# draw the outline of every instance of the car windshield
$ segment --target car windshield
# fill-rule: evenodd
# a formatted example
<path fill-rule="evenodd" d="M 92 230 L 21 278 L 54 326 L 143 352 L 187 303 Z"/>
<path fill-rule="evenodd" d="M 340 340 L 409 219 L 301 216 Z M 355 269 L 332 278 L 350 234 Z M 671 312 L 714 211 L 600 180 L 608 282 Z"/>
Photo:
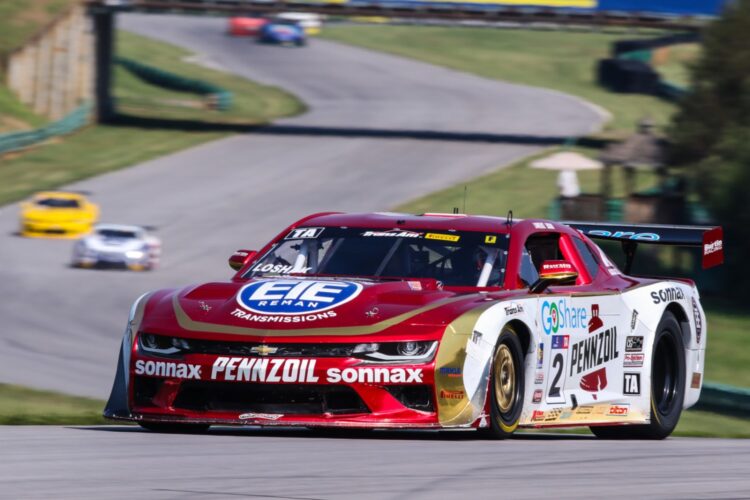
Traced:
<path fill-rule="evenodd" d="M 490 233 L 370 228 L 305 227 L 294 229 L 284 238 L 275 244 L 244 276 L 251 277 L 298 274 L 303 275 L 325 275 L 355 277 L 409 278 L 433 278 L 448 286 L 500 286 L 503 281 L 507 252 L 507 235 Z"/>
<path fill-rule="evenodd" d="M 79 208 L 80 204 L 78 200 L 73 199 L 59 198 L 43 198 L 36 201 L 36 204 L 42 206 L 52 208 Z"/>
<path fill-rule="evenodd" d="M 109 229 L 98 229 L 97 232 L 98 235 L 104 238 L 113 239 L 130 239 L 138 237 L 135 232 L 127 230 Z"/>

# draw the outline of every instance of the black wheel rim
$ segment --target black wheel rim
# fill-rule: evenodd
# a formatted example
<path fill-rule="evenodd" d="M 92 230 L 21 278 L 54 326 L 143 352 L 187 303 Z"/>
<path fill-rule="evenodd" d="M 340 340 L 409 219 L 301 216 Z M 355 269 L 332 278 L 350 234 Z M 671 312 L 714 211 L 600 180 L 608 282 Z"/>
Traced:
<path fill-rule="evenodd" d="M 659 339 L 655 348 L 654 353 L 652 379 L 652 388 L 655 408 L 661 415 L 668 415 L 674 407 L 678 384 L 678 367 L 676 345 L 671 335 L 665 334 Z"/>

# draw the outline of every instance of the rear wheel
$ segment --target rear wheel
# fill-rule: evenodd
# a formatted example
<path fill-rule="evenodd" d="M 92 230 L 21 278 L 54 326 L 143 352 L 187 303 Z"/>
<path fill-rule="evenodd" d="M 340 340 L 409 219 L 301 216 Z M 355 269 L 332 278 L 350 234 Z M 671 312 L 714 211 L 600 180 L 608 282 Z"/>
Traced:
<path fill-rule="evenodd" d="M 672 433 L 680 418 L 684 401 L 686 369 L 685 365 L 684 344 L 679 324 L 672 312 L 666 312 L 659 323 L 654 340 L 651 370 L 651 424 L 608 427 L 591 427 L 591 431 L 599 438 L 612 439 L 664 439 Z"/>
<path fill-rule="evenodd" d="M 147 430 L 160 433 L 183 433 L 187 434 L 202 433 L 209 429 L 210 425 L 204 424 L 190 424 L 174 423 L 152 422 L 138 422 L 138 425 Z"/>
<path fill-rule="evenodd" d="M 502 439 L 511 436 L 518 426 L 523 405 L 524 383 L 524 369 L 523 365 L 524 355 L 521 343 L 517 334 L 510 326 L 506 326 L 499 336 L 492 361 L 489 391 L 490 392 L 491 420 L 487 434 L 491 437 Z"/>

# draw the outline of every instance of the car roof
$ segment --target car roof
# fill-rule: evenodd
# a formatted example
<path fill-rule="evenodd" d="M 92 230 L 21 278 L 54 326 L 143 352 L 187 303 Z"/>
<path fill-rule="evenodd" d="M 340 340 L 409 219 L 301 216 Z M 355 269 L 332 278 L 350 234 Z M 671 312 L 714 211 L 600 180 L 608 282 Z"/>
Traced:
<path fill-rule="evenodd" d="M 425 229 L 429 230 L 490 232 L 497 233 L 506 233 L 519 229 L 525 229 L 531 232 L 541 229 L 552 231 L 567 232 L 571 229 L 560 223 L 538 219 L 513 219 L 506 216 L 502 217 L 495 216 L 441 213 L 428 213 L 416 215 L 403 213 L 383 212 L 373 213 L 330 213 L 314 215 L 300 221 L 297 225 L 304 226 L 370 227 L 382 228 Z"/>

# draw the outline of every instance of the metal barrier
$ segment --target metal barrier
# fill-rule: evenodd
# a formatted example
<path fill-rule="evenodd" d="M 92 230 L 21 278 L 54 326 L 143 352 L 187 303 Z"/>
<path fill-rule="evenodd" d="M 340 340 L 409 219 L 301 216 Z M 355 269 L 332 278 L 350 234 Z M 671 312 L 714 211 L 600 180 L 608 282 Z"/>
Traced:
<path fill-rule="evenodd" d="M 78 130 L 89 124 L 92 106 L 89 102 L 80 106 L 75 110 L 63 118 L 38 129 L 0 134 L 0 154 L 23 149 L 35 144 L 57 136 L 69 134 Z"/>
<path fill-rule="evenodd" d="M 698 410 L 703 410 L 733 416 L 746 417 L 750 416 L 750 389 L 736 387 L 717 383 L 707 382 L 703 384 L 700 398 L 697 405 L 694 408 Z"/>
<path fill-rule="evenodd" d="M 153 85 L 174 90 L 193 93 L 201 95 L 207 98 L 211 106 L 221 111 L 225 111 L 231 107 L 233 97 L 231 92 L 210 83 L 201 80 L 188 78 L 126 58 L 120 57 L 116 57 L 114 62 L 118 64 L 139 78 Z"/>
<path fill-rule="evenodd" d="M 654 70 L 658 76 L 658 80 L 653 91 L 654 94 L 663 99 L 674 102 L 679 101 L 689 90 L 684 87 L 663 79 L 658 71 Z M 627 52 L 623 52 L 617 55 L 617 59 L 622 59 L 626 60 L 639 61 L 649 66 L 653 69 L 652 60 L 653 53 L 649 48 L 644 50 L 638 50 Z"/>

